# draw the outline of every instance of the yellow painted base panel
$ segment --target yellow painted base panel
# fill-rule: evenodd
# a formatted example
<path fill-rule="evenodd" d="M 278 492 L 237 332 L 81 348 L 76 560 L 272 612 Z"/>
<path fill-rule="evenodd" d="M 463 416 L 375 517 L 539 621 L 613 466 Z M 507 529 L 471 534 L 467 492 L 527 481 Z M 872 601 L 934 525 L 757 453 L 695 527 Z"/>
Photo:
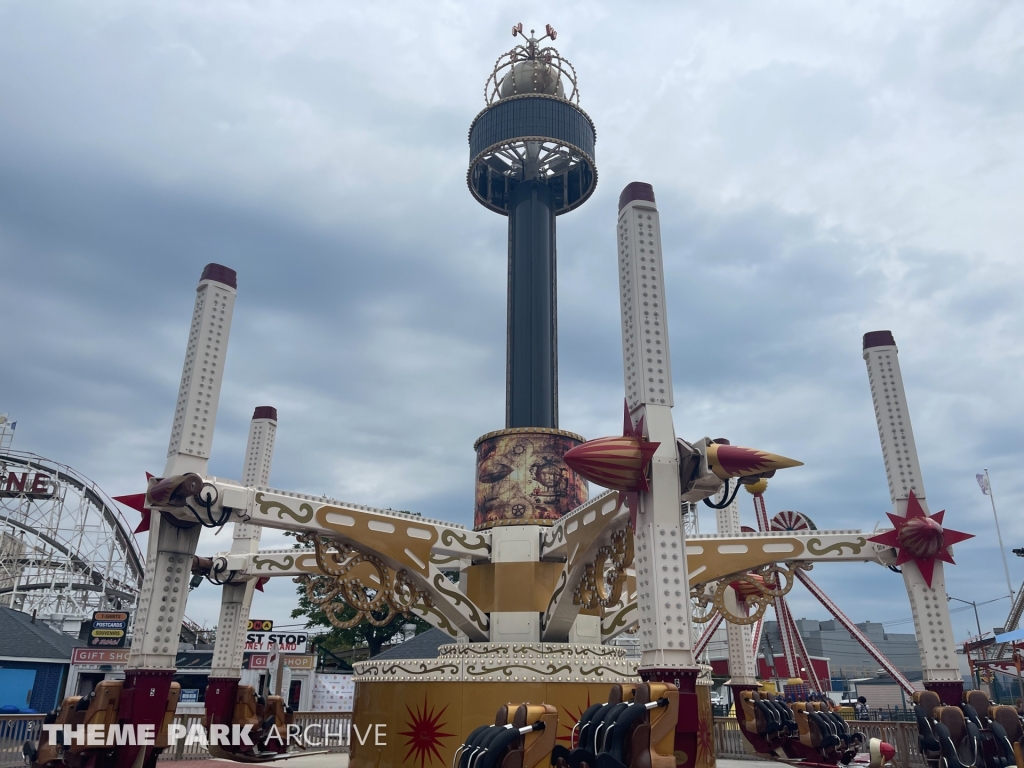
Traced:
<path fill-rule="evenodd" d="M 448 682 L 356 682 L 353 725 L 350 735 L 350 768 L 440 768 L 451 766 L 455 750 L 477 726 L 493 723 L 498 708 L 508 703 L 550 703 L 558 708 L 558 744 L 568 745 L 572 728 L 589 704 L 606 701 L 611 685 L 607 683 L 484 682 L 478 683 Z M 711 744 L 711 718 L 701 717 L 700 726 L 709 731 L 697 740 L 705 749 L 700 749 L 694 768 L 715 768 L 714 754 L 706 749 Z M 707 692 L 699 690 L 697 697 L 709 699 Z"/>

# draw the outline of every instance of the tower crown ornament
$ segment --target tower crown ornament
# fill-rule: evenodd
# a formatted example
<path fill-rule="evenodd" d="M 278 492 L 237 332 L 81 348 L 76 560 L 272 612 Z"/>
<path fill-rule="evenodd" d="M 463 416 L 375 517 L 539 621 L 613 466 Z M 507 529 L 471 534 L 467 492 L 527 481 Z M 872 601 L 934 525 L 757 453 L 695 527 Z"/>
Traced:
<path fill-rule="evenodd" d="M 552 46 L 542 46 L 543 40 L 556 40 L 557 32 L 550 24 L 546 25 L 544 35 L 538 38 L 532 28 L 527 36 L 521 22 L 512 28 L 513 37 L 522 37 L 524 41 L 499 57 L 485 85 L 485 101 L 489 105 L 513 96 L 537 94 L 553 96 L 578 105 L 579 101 L 576 73 L 571 63 Z"/>

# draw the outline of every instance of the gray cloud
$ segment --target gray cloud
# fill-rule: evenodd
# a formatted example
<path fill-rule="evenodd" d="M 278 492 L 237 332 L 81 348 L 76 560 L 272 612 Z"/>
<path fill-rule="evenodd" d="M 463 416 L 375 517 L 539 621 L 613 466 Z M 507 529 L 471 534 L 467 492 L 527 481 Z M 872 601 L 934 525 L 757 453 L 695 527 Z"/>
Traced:
<path fill-rule="evenodd" d="M 217 6 L 127 4 L 7 3 L 0 12 L 0 321 L 8 349 L 0 366 L 0 408 L 19 419 L 18 447 L 59 459 L 94 477 L 111 494 L 138 489 L 144 471 L 162 466 L 196 278 L 208 260 L 236 267 L 240 284 L 211 472 L 238 476 L 252 406 L 274 403 L 282 415 L 272 479 L 274 485 L 470 522 L 474 438 L 503 424 L 505 221 L 474 204 L 465 188 L 466 128 L 481 105 L 481 86 L 514 21 L 555 24 L 561 49 L 580 70 L 584 106 L 598 124 L 599 189 L 590 203 L 559 221 L 559 304 L 562 425 L 591 437 L 618 432 L 622 394 L 613 231 L 617 193 L 636 177 L 654 182 L 662 209 L 679 434 L 723 436 L 800 458 L 807 467 L 779 474 L 768 493 L 769 509 L 801 509 L 822 527 L 875 526 L 889 505 L 860 348 L 862 332 L 891 327 L 898 341 L 931 505 L 979 537 L 958 547 L 948 589 L 959 598 L 999 593 L 991 513 L 972 476 L 990 466 L 1009 546 L 1020 540 L 1022 414 L 1021 209 L 1021 10 L 1012 6 L 859 5 L 855 8 L 654 4 L 633 10 L 599 3 L 486 7 L 335 4 Z M 910 615 L 893 573 L 867 566 L 817 568 L 813 575 L 854 619 L 899 620 Z M 283 620 L 294 585 L 274 581 L 255 610 Z M 220 595 L 206 585 L 190 599 L 189 615 L 213 623 Z M 823 611 L 795 595 L 796 614 L 821 617 Z M 985 606 L 985 625 L 1001 623 L 1003 606 Z M 974 618 L 956 614 L 957 637 L 965 636 Z M 204 552 L 227 547 L 223 536 L 203 540 Z"/>

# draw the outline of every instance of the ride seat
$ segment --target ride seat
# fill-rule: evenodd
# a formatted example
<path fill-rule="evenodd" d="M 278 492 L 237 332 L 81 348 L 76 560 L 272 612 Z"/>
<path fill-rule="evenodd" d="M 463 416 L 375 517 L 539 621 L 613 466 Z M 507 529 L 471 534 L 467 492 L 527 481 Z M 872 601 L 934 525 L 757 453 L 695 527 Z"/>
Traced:
<path fill-rule="evenodd" d="M 647 699 L 647 716 L 632 732 L 630 742 L 630 759 L 628 764 L 629 768 L 675 768 L 676 764 L 674 749 L 675 732 L 679 715 L 679 691 L 675 685 L 668 683 L 645 683 L 642 687 L 646 689 L 641 695 L 638 689 L 638 694 Z M 623 763 L 616 764 L 609 755 L 601 755 L 598 761 L 598 768 L 624 768 Z"/>
<path fill-rule="evenodd" d="M 251 725 L 255 727 L 260 725 L 257 707 L 257 699 L 254 687 L 247 685 L 239 685 L 237 689 L 236 701 L 232 717 L 232 725 L 236 724 L 240 726 Z"/>
<path fill-rule="evenodd" d="M 778 737 L 779 733 L 782 729 L 782 724 L 780 715 L 758 692 L 754 691 L 752 697 L 753 704 L 756 713 L 755 718 L 755 723 L 758 729 L 758 733 L 766 738 L 770 739 Z"/>
<path fill-rule="evenodd" d="M 795 702 L 792 707 L 794 713 L 794 717 L 798 728 L 799 741 L 806 746 L 816 748 L 814 741 L 814 735 L 818 736 L 819 743 L 820 745 L 820 735 L 815 728 L 815 732 L 812 736 L 811 723 L 809 718 L 808 703 L 804 702 Z"/>
<path fill-rule="evenodd" d="M 985 692 L 978 690 L 971 690 L 963 692 L 963 700 L 965 707 L 969 706 L 974 709 L 978 720 L 977 725 L 981 728 L 987 727 L 988 721 L 988 714 L 992 704 L 988 696 Z"/>
<path fill-rule="evenodd" d="M 44 766 L 60 760 L 62 745 L 59 740 L 55 742 L 50 741 L 48 734 L 44 729 L 35 748 L 35 756 L 31 760 L 33 765 Z M 60 707 L 52 712 L 44 719 L 44 723 L 51 723 L 60 725 L 71 724 L 76 713 L 76 707 L 83 698 L 79 696 L 71 696 L 63 699 Z"/>
<path fill-rule="evenodd" d="M 279 696 L 268 696 L 264 708 L 263 717 L 263 721 L 266 727 L 273 725 L 284 735 L 284 730 L 287 724 L 287 716 L 283 697 Z M 274 723 L 269 723 L 270 717 L 274 717 Z"/>
<path fill-rule="evenodd" d="M 458 761 L 459 768 L 466 768 L 477 759 L 482 751 L 497 734 L 499 730 L 507 724 L 509 705 L 504 705 L 498 709 L 494 722 L 474 729 L 463 743 L 456 751 L 455 757 Z"/>
<path fill-rule="evenodd" d="M 524 703 L 513 709 L 514 704 L 501 708 L 511 713 L 510 724 L 493 727 L 494 734 L 485 748 L 478 753 L 478 757 L 469 756 L 469 763 L 475 768 L 533 768 L 546 758 L 549 765 L 551 752 L 557 736 L 557 710 L 551 705 L 532 705 Z"/>
<path fill-rule="evenodd" d="M 935 721 L 934 730 L 940 744 L 942 755 L 946 762 L 948 768 L 971 768 L 978 764 L 979 752 L 979 733 L 975 724 L 966 720 L 963 711 L 957 707 L 941 706 L 934 711 Z"/>
<path fill-rule="evenodd" d="M 106 741 L 110 726 L 117 723 L 120 697 L 124 682 L 123 680 L 105 680 L 97 684 L 93 692 L 87 699 L 88 704 L 83 713 L 82 701 L 78 701 L 77 712 L 82 713 L 80 717 L 75 717 L 76 724 L 81 723 L 87 727 L 96 725 L 103 726 L 102 739 Z M 91 747 L 84 743 L 77 743 L 70 746 L 70 753 L 78 754 L 97 747 Z"/>
<path fill-rule="evenodd" d="M 1008 745 L 1013 756 L 1014 762 L 1018 768 L 1024 768 L 1024 747 L 1022 747 L 1022 738 L 1024 738 L 1024 729 L 1019 715 L 1015 707 L 1004 705 L 990 706 L 988 713 L 990 720 L 990 726 L 996 738 L 1003 742 L 1003 750 Z"/>
<path fill-rule="evenodd" d="M 754 691 L 748 690 L 740 691 L 739 704 L 743 715 L 744 725 L 747 730 L 752 733 L 759 733 L 757 726 L 757 717 L 753 699 Z"/>
<path fill-rule="evenodd" d="M 558 722 L 558 714 L 555 706 L 544 704 L 537 705 L 523 704 L 519 709 L 526 709 L 523 725 L 534 725 L 540 723 L 544 727 L 536 728 L 522 737 L 523 768 L 534 768 L 541 765 L 546 766 L 551 765 L 551 756 L 557 740 Z"/>
<path fill-rule="evenodd" d="M 808 717 L 811 728 L 811 734 L 817 728 L 819 735 L 818 744 L 815 748 L 822 754 L 832 751 L 842 743 L 838 735 L 836 727 L 829 717 L 825 715 L 823 705 L 811 701 L 808 705 Z"/>
<path fill-rule="evenodd" d="M 155 748 L 166 748 L 169 744 L 169 728 L 173 722 L 180 697 L 181 687 L 180 683 L 172 682 L 170 688 L 164 716 L 159 729 L 155 735 L 154 744 Z"/>
<path fill-rule="evenodd" d="M 598 767 L 610 763 L 615 766 L 624 764 L 631 754 L 631 748 L 635 730 L 645 721 L 648 710 L 650 691 L 649 685 L 641 685 L 636 688 L 633 700 L 617 717 L 615 723 L 606 728 L 604 742 L 601 752 L 598 756 Z"/>

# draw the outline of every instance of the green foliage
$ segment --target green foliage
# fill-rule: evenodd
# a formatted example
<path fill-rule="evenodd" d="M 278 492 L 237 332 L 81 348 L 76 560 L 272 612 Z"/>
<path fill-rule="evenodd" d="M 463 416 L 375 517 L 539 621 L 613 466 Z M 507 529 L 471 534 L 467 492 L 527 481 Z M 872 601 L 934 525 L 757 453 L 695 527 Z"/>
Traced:
<path fill-rule="evenodd" d="M 345 651 L 355 648 L 367 648 L 371 657 L 377 655 L 387 643 L 403 632 L 403 625 L 415 624 L 417 635 L 431 626 L 415 615 L 390 614 L 386 611 L 372 612 L 375 621 L 386 622 L 381 626 L 375 626 L 365 619 L 349 629 L 340 629 L 331 624 L 326 612 L 308 599 L 305 584 L 298 584 L 298 607 L 291 612 L 291 617 L 305 619 L 311 632 L 311 641 L 320 647 L 333 652 Z M 358 611 L 339 599 L 335 599 L 335 617 L 347 622 L 355 617 Z M 326 577 L 314 578 L 314 595 L 322 595 L 330 582 Z M 326 631 L 313 634 L 318 627 Z M 297 543 L 296 548 L 304 548 Z"/>

